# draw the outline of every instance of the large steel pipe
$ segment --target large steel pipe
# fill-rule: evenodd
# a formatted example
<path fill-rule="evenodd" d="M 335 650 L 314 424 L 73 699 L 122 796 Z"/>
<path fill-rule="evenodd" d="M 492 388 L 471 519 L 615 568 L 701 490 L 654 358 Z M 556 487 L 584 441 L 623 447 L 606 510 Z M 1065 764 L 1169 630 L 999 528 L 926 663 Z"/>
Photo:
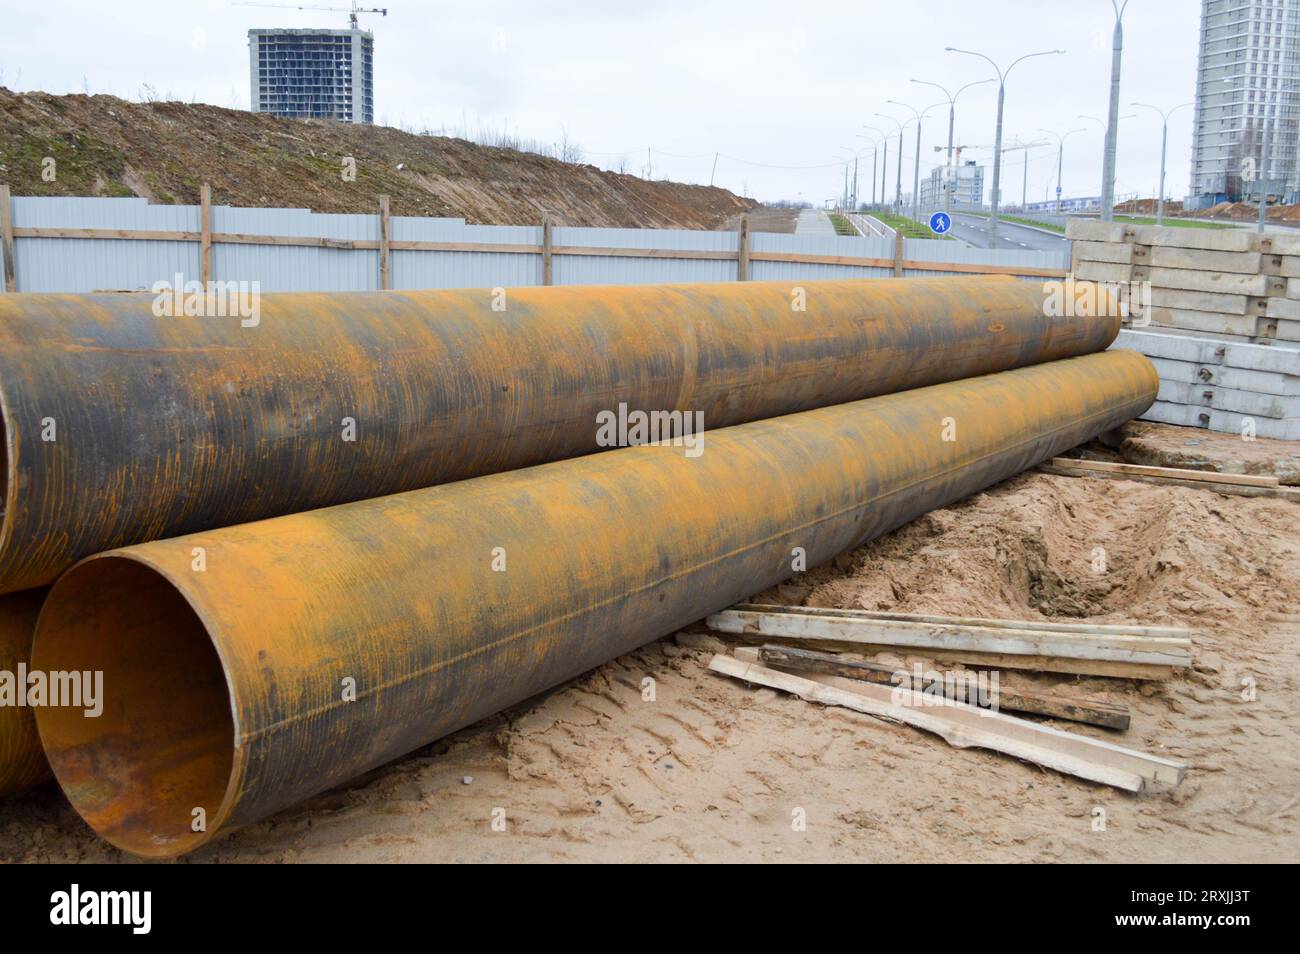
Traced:
<path fill-rule="evenodd" d="M 29 681 L 27 677 L 37 619 L 46 590 L 32 590 L 0 596 L 0 797 L 15 792 L 50 778 L 50 771 L 41 747 L 34 716 L 28 697 Z"/>
<path fill-rule="evenodd" d="M 262 295 L 257 325 L 245 328 L 238 317 L 155 317 L 153 295 L 0 295 L 0 403 L 7 449 L 5 505 L 0 533 L 0 593 L 45 584 L 79 558 L 114 547 L 397 492 L 597 451 L 596 414 L 625 403 L 630 410 L 701 412 L 704 427 L 714 428 L 1105 349 L 1117 335 L 1120 318 L 1047 317 L 1044 286 L 1002 278 L 773 283 L 407 292 Z"/>
<path fill-rule="evenodd" d="M 1117 350 L 713 431 L 698 458 L 669 445 L 647 445 L 113 551 L 81 562 L 54 585 L 38 624 L 33 663 L 46 669 L 103 671 L 104 713 L 96 719 L 69 708 L 40 708 L 36 720 L 54 773 L 80 815 L 114 845 L 145 856 L 173 856 L 371 769 L 791 576 L 794 549 L 803 548 L 809 567 L 1138 416 L 1153 402 L 1159 381 L 1146 357 Z M 195 552 L 206 554 L 205 569 L 195 570 Z"/>

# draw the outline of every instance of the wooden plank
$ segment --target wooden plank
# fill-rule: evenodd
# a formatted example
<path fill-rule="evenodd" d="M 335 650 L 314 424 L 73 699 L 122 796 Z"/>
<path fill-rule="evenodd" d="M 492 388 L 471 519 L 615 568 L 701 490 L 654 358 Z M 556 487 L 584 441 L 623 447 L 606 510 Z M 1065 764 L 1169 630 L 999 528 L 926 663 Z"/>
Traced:
<path fill-rule="evenodd" d="M 1191 665 L 1191 640 L 1169 637 L 1082 634 L 945 625 L 841 616 L 814 616 L 783 612 L 751 612 L 732 609 L 707 617 L 706 624 L 717 631 L 735 634 L 817 639 L 928 650 L 944 650 L 1144 664 L 1157 666 L 1186 667 Z"/>
<path fill-rule="evenodd" d="M 1136 793 L 1180 784 L 1189 767 L 1185 764 L 1046 726 L 948 700 L 927 699 L 920 693 L 828 676 L 801 677 L 725 655 L 715 655 L 709 664 L 712 671 L 738 679 L 793 694 L 808 701 L 844 707 L 883 719 L 903 723 L 939 735 L 953 746 L 985 748 L 1089 780 Z"/>
<path fill-rule="evenodd" d="M 636 258 L 738 261 L 738 252 L 728 251 L 677 249 L 625 248 L 610 248 L 579 246 L 555 246 L 552 251 L 554 255 L 566 255 L 600 257 L 625 257 Z"/>
<path fill-rule="evenodd" d="M 302 247 L 327 248 L 345 250 L 377 250 L 380 246 L 378 240 L 359 240 L 341 239 L 313 236 L 269 236 L 244 233 L 214 233 L 211 240 L 215 243 L 285 247 Z"/>
<path fill-rule="evenodd" d="M 210 185 L 206 182 L 201 185 L 200 194 L 200 279 L 204 289 L 208 288 L 212 274 L 211 267 L 212 223 L 211 196 Z"/>
<path fill-rule="evenodd" d="M 541 248 L 542 264 L 542 285 L 547 286 L 553 285 L 553 228 L 552 219 L 549 212 L 544 214 L 542 226 L 542 244 Z"/>
<path fill-rule="evenodd" d="M 1042 472 L 1059 476 L 1130 480 L 1168 486 L 1179 486 L 1233 496 L 1280 498 L 1300 502 L 1300 487 L 1280 486 L 1258 486 L 1221 483 L 1190 478 L 1186 479 L 1106 472 L 1074 467 L 1072 461 L 1064 464 L 1046 463 L 1039 465 L 1038 469 Z"/>
<path fill-rule="evenodd" d="M 741 218 L 738 237 L 738 262 L 737 277 L 739 281 L 748 281 L 750 276 L 750 233 L 748 216 L 742 214 Z"/>
<path fill-rule="evenodd" d="M 1069 273 L 1064 269 L 1041 268 L 1022 266 L 1003 266 L 974 264 L 906 261 L 904 267 L 910 270 L 933 271 L 963 274 L 985 274 L 1033 277 L 1064 278 Z"/>
<path fill-rule="evenodd" d="M 749 257 L 751 261 L 761 261 L 800 264 L 819 264 L 856 266 L 860 267 L 893 268 L 895 263 L 894 258 L 879 258 L 786 252 L 760 252 L 751 250 Z"/>
<path fill-rule="evenodd" d="M 114 240 L 174 241 L 199 242 L 201 237 L 200 232 L 159 230 L 126 230 L 79 228 L 43 228 L 14 228 L 14 235 L 18 238 L 48 238 L 71 239 Z"/>
<path fill-rule="evenodd" d="M 790 671 L 836 675 L 886 685 L 898 685 L 913 689 L 911 675 L 907 670 L 871 662 L 847 660 L 833 654 L 798 648 L 765 645 L 758 650 L 742 646 L 735 651 L 736 658 L 748 659 L 747 652 L 754 652 L 757 661 L 765 665 Z M 1007 688 L 999 685 L 990 702 L 994 708 L 1024 712 L 1104 727 L 1120 731 L 1128 730 L 1132 718 L 1127 707 L 1064 696 Z M 977 704 L 968 697 L 957 700 L 973 704 Z"/>
<path fill-rule="evenodd" d="M 542 253 L 542 246 L 529 244 L 508 244 L 453 242 L 418 241 L 410 240 L 392 240 L 389 244 L 391 251 L 480 252 L 507 254 L 527 254 L 536 255 Z M 358 242 L 357 247 L 377 247 L 377 243 L 366 244 Z"/>
<path fill-rule="evenodd" d="M 1115 624 L 1067 623 L 1049 621 L 1013 620 L 973 617 L 963 617 L 832 608 L 746 603 L 734 605 L 732 609 L 757 612 L 769 612 L 829 616 L 845 616 L 869 619 L 896 620 L 945 625 L 986 627 L 1007 629 L 1102 635 L 1141 635 L 1171 637 L 1190 639 L 1192 631 L 1186 627 Z"/>
<path fill-rule="evenodd" d="M 896 278 L 904 276 L 905 257 L 905 240 L 901 230 L 895 231 L 895 248 L 893 264 L 893 274 Z"/>
<path fill-rule="evenodd" d="M 6 292 L 16 292 L 15 230 L 13 224 L 12 204 L 10 188 L 7 184 L 0 184 L 0 253 L 3 257 L 3 284 Z"/>
<path fill-rule="evenodd" d="M 1277 487 L 1280 483 L 1277 476 L 1234 474 L 1123 463 L 1057 457 L 1049 462 L 1054 466 L 1068 466 L 1078 469 L 1155 477 L 1168 477 L 1199 480 L 1208 482 L 1234 484 L 1262 487 Z"/>
<path fill-rule="evenodd" d="M 389 195 L 380 195 L 378 199 L 379 209 L 379 286 L 381 290 L 391 290 L 391 280 L 390 247 L 391 239 L 390 199 Z"/>

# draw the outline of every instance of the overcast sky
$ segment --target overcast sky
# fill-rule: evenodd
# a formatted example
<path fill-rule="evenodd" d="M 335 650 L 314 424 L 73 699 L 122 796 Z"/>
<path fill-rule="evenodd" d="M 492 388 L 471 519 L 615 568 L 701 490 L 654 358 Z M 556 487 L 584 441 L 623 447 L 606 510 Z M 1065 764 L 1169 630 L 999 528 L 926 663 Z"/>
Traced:
<path fill-rule="evenodd" d="M 1083 127 L 1065 143 L 1064 194 L 1098 194 L 1103 130 L 1077 115 L 1106 115 L 1113 14 L 1110 0 L 535 0 L 368 0 L 389 5 L 388 17 L 361 16 L 376 38 L 376 120 L 390 125 L 455 132 L 495 128 L 551 143 L 566 133 L 594 164 L 644 174 L 649 146 L 654 176 L 707 184 L 718 151 L 717 184 L 767 200 L 802 197 L 815 201 L 840 194 L 845 147 L 865 149 L 859 193 L 869 199 L 871 155 L 862 124 L 891 130 L 889 189 L 897 153 L 897 127 L 874 114 L 911 115 L 890 99 L 924 108 L 943 98 L 939 91 L 909 83 L 913 77 L 954 87 L 993 75 L 984 60 L 944 51 L 950 45 L 981 51 L 1004 65 L 1021 54 L 1060 47 L 1066 55 L 1030 59 L 1017 65 L 1007 80 L 1005 128 L 1008 139 L 1044 140 L 1040 127 L 1063 132 Z M 347 27 L 347 13 L 277 9 L 202 0 L 0 0 L 0 84 L 23 91 L 103 92 L 138 100 L 147 83 L 161 97 L 248 108 L 248 29 L 254 27 Z M 1135 99 L 1168 108 L 1193 99 L 1200 3 L 1195 0 L 1131 0 L 1126 15 L 1121 114 L 1139 113 L 1121 124 L 1116 194 L 1154 195 L 1159 175 L 1160 119 L 1153 111 L 1128 106 Z M 956 140 L 975 148 L 962 157 L 989 162 L 994 135 L 996 83 L 968 89 L 957 103 Z M 1188 180 L 1193 110 L 1180 110 L 1170 122 L 1167 194 L 1182 199 Z M 1029 199 L 1042 199 L 1055 184 L 1057 150 L 1054 141 L 1028 152 Z M 921 174 L 944 159 L 933 147 L 946 142 L 946 107 L 930 112 L 923 127 Z M 1020 201 L 1024 152 L 1012 152 L 1004 164 L 1004 201 Z M 904 141 L 904 192 L 911 189 L 914 125 Z"/>

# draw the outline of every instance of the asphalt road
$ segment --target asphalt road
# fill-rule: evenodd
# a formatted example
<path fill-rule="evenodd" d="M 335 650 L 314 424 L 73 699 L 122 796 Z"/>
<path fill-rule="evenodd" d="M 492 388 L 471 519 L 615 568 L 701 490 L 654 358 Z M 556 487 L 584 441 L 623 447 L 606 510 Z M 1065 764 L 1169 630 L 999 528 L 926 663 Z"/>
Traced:
<path fill-rule="evenodd" d="M 997 249 L 1063 251 L 1066 241 L 1064 236 L 1018 225 L 999 219 Z M 949 234 L 979 248 L 988 248 L 988 218 L 960 213 L 952 213 L 953 226 Z"/>

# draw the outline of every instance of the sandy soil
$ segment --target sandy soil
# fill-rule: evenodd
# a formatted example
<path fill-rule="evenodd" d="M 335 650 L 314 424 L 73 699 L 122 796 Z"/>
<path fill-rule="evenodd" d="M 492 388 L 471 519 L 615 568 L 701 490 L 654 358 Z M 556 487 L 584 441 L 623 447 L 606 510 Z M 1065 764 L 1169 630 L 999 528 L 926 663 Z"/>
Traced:
<path fill-rule="evenodd" d="M 1088 446 L 1085 451 L 1093 449 L 1099 444 L 1114 450 L 1116 457 L 1134 464 L 1182 468 L 1226 473 L 1276 476 L 1284 485 L 1300 485 L 1300 441 L 1263 440 L 1245 441 L 1239 435 L 1144 421 L 1133 421 L 1116 430 L 1103 435 L 1100 441 Z"/>
<path fill-rule="evenodd" d="M 917 730 L 751 688 L 707 672 L 708 658 L 723 644 L 699 626 L 611 662 L 579 679 L 199 852 L 190 861 L 728 861 L 775 860 L 964 861 L 1297 861 L 1300 848 L 1300 625 L 1269 623 L 1270 612 L 1300 613 L 1300 511 L 1294 503 L 1121 481 L 1068 478 L 1029 473 L 918 521 L 758 598 L 784 603 L 961 614 L 1186 624 L 1196 628 L 1196 667 L 1170 683 L 1003 674 L 1004 683 L 1054 687 L 1133 707 L 1133 728 L 1121 735 L 1066 723 L 1055 725 L 1188 760 L 1194 769 L 1175 793 L 1136 797 L 986 752 L 955 749 Z M 0 802 L 0 858 L 10 861 L 123 861 L 86 829 L 52 786 Z M 1093 548 L 1107 549 L 1108 573 L 1092 573 Z M 1256 680 L 1257 700 L 1242 699 L 1242 679 Z M 1106 810 L 1106 831 L 1093 831 L 1093 811 Z M 803 810 L 807 830 L 793 831 L 792 812 Z M 655 680 L 655 700 L 642 699 L 645 678 Z M 495 810 L 504 811 L 505 831 L 491 827 Z"/>

